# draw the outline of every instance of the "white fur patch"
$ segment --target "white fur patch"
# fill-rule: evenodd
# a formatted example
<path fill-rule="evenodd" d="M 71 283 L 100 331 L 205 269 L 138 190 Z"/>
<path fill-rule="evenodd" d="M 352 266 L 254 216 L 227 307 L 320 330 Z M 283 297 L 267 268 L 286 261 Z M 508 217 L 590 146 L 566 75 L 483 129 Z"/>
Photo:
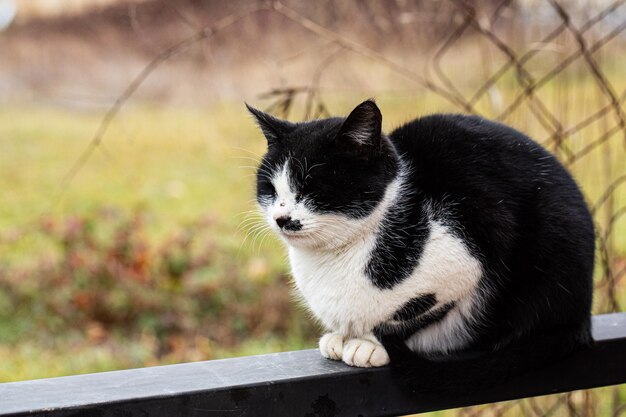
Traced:
<path fill-rule="evenodd" d="M 299 247 L 290 245 L 289 254 L 296 286 L 309 308 L 325 327 L 348 338 L 358 338 L 370 333 L 378 325 L 390 320 L 395 312 L 410 300 L 424 294 L 435 294 L 439 306 L 454 301 L 456 305 L 443 320 L 416 333 L 407 343 L 412 350 L 426 352 L 446 352 L 463 346 L 472 339 L 463 317 L 471 319 L 476 287 L 482 274 L 481 263 L 472 256 L 465 244 L 443 224 L 434 218 L 429 221 L 430 231 L 417 266 L 411 275 L 391 289 L 380 289 L 373 284 L 364 271 L 376 242 L 378 229 L 387 211 L 400 197 L 403 186 L 400 177 L 388 185 L 384 198 L 370 215 L 360 220 L 349 219 L 342 216 L 319 216 L 319 224 L 329 229 L 327 241 L 331 245 L 318 247 Z"/>
<path fill-rule="evenodd" d="M 268 208 L 268 213 L 271 217 L 271 221 L 277 218 L 291 215 L 291 212 L 295 209 L 296 203 L 296 195 L 291 185 L 291 180 L 288 169 L 288 165 L 286 162 L 281 169 L 276 172 L 271 181 L 275 189 L 277 196 L 272 206 Z"/>
<path fill-rule="evenodd" d="M 265 211 L 266 220 L 272 229 L 284 239 L 287 244 L 294 245 L 304 244 L 311 240 L 310 229 L 308 234 L 306 228 L 316 216 L 311 212 L 303 201 L 297 201 L 297 193 L 293 187 L 293 183 L 290 177 L 287 161 L 280 169 L 276 171 L 271 180 L 276 192 L 276 198 L 268 203 L 261 209 Z M 294 232 L 282 232 L 275 220 L 281 217 L 289 217 L 300 222 L 303 226 L 302 231 Z"/>

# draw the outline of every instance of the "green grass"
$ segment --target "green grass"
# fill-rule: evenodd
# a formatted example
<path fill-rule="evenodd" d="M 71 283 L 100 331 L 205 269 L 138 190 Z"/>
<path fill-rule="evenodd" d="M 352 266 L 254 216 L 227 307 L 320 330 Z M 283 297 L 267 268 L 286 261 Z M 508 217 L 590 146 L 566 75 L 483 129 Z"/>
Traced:
<path fill-rule="evenodd" d="M 49 109 L 13 109 L 0 112 L 0 144 L 3 150 L 0 160 L 2 171 L 0 186 L 5 190 L 1 197 L 0 225 L 4 227 L 19 224 L 45 214 L 80 212 L 104 205 L 112 205 L 124 208 L 145 207 L 155 214 L 159 223 L 165 226 L 206 213 L 212 214 L 229 223 L 235 221 L 236 214 L 242 211 L 241 196 L 252 198 L 250 181 L 238 167 L 243 163 L 232 158 L 242 154 L 236 147 L 250 148 L 260 153 L 262 143 L 251 142 L 255 127 L 234 123 L 231 117 L 224 120 L 219 110 L 215 111 L 196 109 L 134 109 L 122 114 L 106 135 L 102 150 L 97 150 L 85 166 L 66 187 L 62 187 L 64 177 L 87 145 L 101 118 L 100 114 L 79 114 Z M 230 124 L 238 125 L 242 128 L 236 132 Z"/>

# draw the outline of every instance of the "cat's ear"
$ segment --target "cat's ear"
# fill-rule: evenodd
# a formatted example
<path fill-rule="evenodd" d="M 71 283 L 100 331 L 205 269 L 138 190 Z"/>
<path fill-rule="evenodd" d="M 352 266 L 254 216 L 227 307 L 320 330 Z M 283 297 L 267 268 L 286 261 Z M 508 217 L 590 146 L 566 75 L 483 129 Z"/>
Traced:
<path fill-rule="evenodd" d="M 338 134 L 338 140 L 344 142 L 343 145 L 349 145 L 365 151 L 375 151 L 380 150 L 382 130 L 382 114 L 372 98 L 358 105 L 349 115 L 343 123 Z"/>
<path fill-rule="evenodd" d="M 288 121 L 282 120 L 275 117 L 253 107 L 245 103 L 247 109 L 255 118 L 258 125 L 268 141 L 268 145 L 271 145 L 280 142 L 281 138 L 295 127 L 295 124 Z"/>

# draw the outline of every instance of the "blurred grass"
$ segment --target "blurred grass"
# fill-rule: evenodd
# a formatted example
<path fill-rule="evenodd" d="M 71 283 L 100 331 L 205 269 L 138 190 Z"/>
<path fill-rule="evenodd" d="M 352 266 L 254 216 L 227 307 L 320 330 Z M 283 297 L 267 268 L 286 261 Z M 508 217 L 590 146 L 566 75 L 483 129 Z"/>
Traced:
<path fill-rule="evenodd" d="M 4 151 L 0 157 L 2 171 L 0 186 L 6 191 L 1 198 L 0 225 L 4 227 L 27 221 L 43 214 L 87 211 L 105 205 L 127 208 L 144 207 L 155 214 L 157 223 L 164 227 L 208 213 L 223 213 L 223 221 L 230 224 L 236 221 L 236 215 L 242 211 L 241 195 L 251 197 L 251 184 L 239 168 L 240 162 L 232 159 L 240 153 L 236 147 L 251 147 L 260 153 L 263 143 L 252 143 L 254 125 L 243 126 L 215 111 L 196 109 L 158 109 L 154 108 L 132 109 L 122 114 L 105 138 L 103 151 L 97 151 L 66 189 L 61 186 L 65 175 L 87 145 L 101 118 L 101 114 L 82 114 L 46 108 L 5 109 L 0 112 L 0 143 Z M 241 191 L 233 194 L 232 189 Z"/>
<path fill-rule="evenodd" d="M 261 244 L 253 239 L 242 245 L 247 230 L 240 226 L 246 211 L 253 210 L 254 160 L 264 152 L 265 142 L 240 102 L 224 102 L 210 107 L 185 107 L 146 105 L 128 106 L 112 124 L 101 147 L 65 188 L 62 181 L 74 162 L 78 159 L 101 120 L 101 113 L 41 106 L 0 108 L 0 209 L 0 270 L 4 270 L 9 280 L 28 279 L 26 272 L 38 267 L 46 256 L 58 256 L 57 239 L 39 231 L 46 219 L 62 224 L 73 216 L 89 219 L 98 228 L 101 222 L 95 214 L 107 207 L 126 213 L 142 212 L 146 226 L 140 231 L 146 242 L 166 242 L 181 224 L 190 224 L 201 218 L 209 218 L 208 243 L 218 245 L 220 254 L 187 282 L 215 280 L 218 295 L 233 276 L 241 282 L 251 281 L 250 291 L 265 294 L 260 290 L 283 285 L 281 278 L 288 271 L 280 242 L 270 236 Z M 233 331 L 239 336 L 200 333 L 207 328 L 220 332 L 218 323 L 198 327 L 198 331 L 159 333 L 162 326 L 141 323 L 123 331 L 92 319 L 77 322 L 72 326 L 43 324 L 36 314 L 51 315 L 43 304 L 39 313 L 32 308 L 14 312 L 0 298 L 0 382 L 295 349 L 315 346 L 315 331 L 304 314 L 293 308 L 280 317 L 286 330 L 276 334 L 271 326 L 239 324 L 240 316 L 220 325 L 242 327 Z M 613 175 L 626 172 L 623 138 L 618 134 L 571 168 L 591 202 L 597 200 L 606 186 L 606 166 L 609 161 Z M 385 117 L 384 126 L 386 132 L 414 117 L 449 109 L 449 105 L 430 94 L 377 94 L 377 98 Z M 566 101 L 584 104 L 557 116 L 574 124 L 598 108 L 592 79 L 586 78 L 566 87 L 548 86 L 540 93 L 553 105 Z M 508 122 L 538 139 L 546 137 L 546 131 L 530 117 L 527 107 L 514 112 Z M 337 93 L 323 96 L 330 110 L 336 114 L 345 114 L 363 97 Z M 567 142 L 575 153 L 613 124 L 594 123 Z M 618 254 L 626 255 L 626 221 L 617 222 L 613 235 Z M 189 295 L 156 286 L 158 293 L 166 297 L 193 297 L 202 304 L 203 290 Z M 480 111 L 494 116 L 501 109 L 495 101 L 483 100 L 477 104 Z M 517 90 L 507 85 L 498 88 L 504 102 L 513 98 Z M 241 313 L 266 319 L 266 305 L 258 300 L 259 311 Z M 616 193 L 616 207 L 626 205 L 626 192 Z M 211 313 L 204 312 L 200 322 L 211 322 Z M 291 117 L 298 120 L 298 106 Z M 247 301 L 227 299 L 226 303 Z M 10 275 L 17 269 L 23 275 Z"/>

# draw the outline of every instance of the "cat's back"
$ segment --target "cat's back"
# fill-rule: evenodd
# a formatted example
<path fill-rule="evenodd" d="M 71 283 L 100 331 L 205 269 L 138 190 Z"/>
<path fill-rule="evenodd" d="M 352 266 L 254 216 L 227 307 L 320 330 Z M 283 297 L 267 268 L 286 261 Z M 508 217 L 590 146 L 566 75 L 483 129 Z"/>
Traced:
<path fill-rule="evenodd" d="M 433 150 L 442 145 L 462 144 L 471 139 L 484 139 L 489 140 L 483 144 L 488 145 L 505 138 L 515 142 L 535 144 L 520 132 L 508 126 L 476 115 L 454 114 L 441 113 L 420 117 L 406 123 L 395 129 L 390 135 L 395 145 L 405 146 L 407 150 L 413 147 L 433 146 Z"/>
<path fill-rule="evenodd" d="M 593 241 L 593 227 L 590 214 L 581 192 L 571 175 L 552 154 L 527 136 L 511 127 L 476 116 L 456 114 L 438 114 L 420 118 L 406 124 L 393 131 L 389 137 L 400 156 L 410 168 L 409 179 L 412 188 L 417 191 L 416 198 L 439 202 L 448 202 L 448 208 L 456 207 L 455 211 L 466 228 L 496 233 L 500 230 L 508 230 L 510 240 L 501 236 L 489 236 L 500 241 L 512 240 L 513 236 L 532 222 L 551 223 L 550 228 L 563 228 L 585 235 L 576 240 Z"/>
<path fill-rule="evenodd" d="M 547 205 L 552 200 L 558 201 L 560 206 L 568 206 L 587 218 L 588 211 L 581 193 L 573 178 L 554 156 L 526 135 L 508 126 L 476 116 L 456 114 L 437 114 L 420 118 L 406 124 L 393 131 L 389 137 L 398 153 L 411 169 L 411 182 L 423 195 L 437 199 L 454 197 L 472 200 L 487 207 L 501 206 L 499 210 L 508 208 L 512 210 L 526 207 L 530 201 L 544 201 Z"/>
<path fill-rule="evenodd" d="M 428 181 L 435 179 L 451 184 L 497 176 L 503 181 L 513 180 L 522 184 L 541 176 L 542 170 L 558 168 L 556 174 L 563 174 L 564 170 L 553 156 L 535 142 L 520 132 L 508 126 L 473 115 L 451 114 L 435 114 L 414 120 L 398 128 L 390 134 L 390 138 L 399 154 L 408 162 L 428 187 Z"/>

